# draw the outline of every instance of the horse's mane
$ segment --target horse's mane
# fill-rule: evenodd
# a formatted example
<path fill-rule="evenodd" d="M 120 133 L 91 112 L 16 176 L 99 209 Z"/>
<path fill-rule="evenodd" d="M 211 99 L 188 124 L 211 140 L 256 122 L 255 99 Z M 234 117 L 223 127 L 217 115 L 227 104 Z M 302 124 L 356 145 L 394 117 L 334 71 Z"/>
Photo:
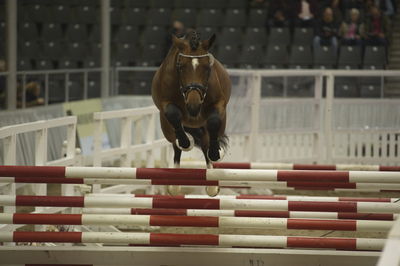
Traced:
<path fill-rule="evenodd" d="M 188 32 L 185 37 L 186 40 L 189 40 L 189 43 L 192 50 L 196 50 L 200 44 L 201 39 L 200 37 L 200 33 L 194 30 L 193 30 L 189 32 Z"/>

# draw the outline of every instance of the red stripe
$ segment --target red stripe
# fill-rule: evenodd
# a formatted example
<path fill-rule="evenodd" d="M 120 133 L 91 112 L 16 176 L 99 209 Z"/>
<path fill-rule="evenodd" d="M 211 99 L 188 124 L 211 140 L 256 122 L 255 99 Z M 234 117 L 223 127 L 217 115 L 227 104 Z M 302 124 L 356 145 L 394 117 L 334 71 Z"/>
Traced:
<path fill-rule="evenodd" d="M 170 234 L 154 233 L 150 233 L 150 245 L 166 245 L 164 244 L 173 245 L 219 245 L 219 236 L 210 234 Z"/>
<path fill-rule="evenodd" d="M 291 211 L 305 211 L 336 212 L 357 212 L 357 203 L 355 202 L 327 202 L 307 201 L 289 201 L 288 204 L 288 210 Z"/>
<path fill-rule="evenodd" d="M 16 206 L 44 206 L 65 207 L 84 207 L 84 197 L 76 196 L 16 196 Z"/>
<path fill-rule="evenodd" d="M 339 201 L 347 201 L 364 202 L 391 202 L 391 199 L 389 198 L 366 198 L 348 197 L 339 197 Z"/>
<path fill-rule="evenodd" d="M 356 239 L 350 238 L 329 238 L 295 237 L 287 237 L 287 247 L 308 248 L 331 248 L 345 250 L 356 250 Z"/>
<path fill-rule="evenodd" d="M 158 198 L 154 198 L 153 201 L 153 208 L 165 208 L 169 209 L 173 208 L 178 209 L 219 209 L 220 207 L 220 203 L 219 199 L 170 199 Z"/>
<path fill-rule="evenodd" d="M 219 221 L 218 217 L 207 217 L 185 216 L 170 216 L 154 215 L 150 217 L 150 226 L 181 226 L 204 227 L 218 227 L 219 225 Z"/>
<path fill-rule="evenodd" d="M 17 231 L 19 232 L 13 232 L 13 241 L 16 242 L 52 242 L 73 243 L 81 243 L 82 241 L 82 233 L 80 232 L 23 232 Z"/>
<path fill-rule="evenodd" d="M 13 215 L 13 223 L 16 224 L 55 224 L 76 225 L 81 225 L 82 223 L 82 216 L 79 214 L 27 214 L 17 213 Z"/>
<path fill-rule="evenodd" d="M 380 190 L 380 192 L 393 192 L 397 193 L 400 192 L 400 190 Z"/>
<path fill-rule="evenodd" d="M 298 182 L 291 181 L 287 182 L 287 184 L 288 187 L 294 187 L 321 188 L 357 188 L 356 183 L 335 182 Z"/>
<path fill-rule="evenodd" d="M 279 170 L 277 176 L 277 180 L 280 181 L 299 181 L 334 182 L 349 182 L 349 173 L 347 172 L 341 171 L 334 171 L 330 172 L 322 171 L 285 171 Z"/>
<path fill-rule="evenodd" d="M 379 171 L 400 171 L 400 166 L 380 166 L 379 169 Z"/>
<path fill-rule="evenodd" d="M 391 221 L 395 219 L 394 218 L 393 214 L 386 214 L 366 213 L 345 213 L 339 212 L 338 215 L 338 219 L 347 219 L 366 220 L 387 220 Z"/>
<path fill-rule="evenodd" d="M 320 230 L 333 230 L 352 231 L 356 231 L 357 227 L 357 225 L 356 221 L 336 220 L 332 220 L 310 219 L 288 219 L 287 222 L 287 229 L 297 229 Z"/>
<path fill-rule="evenodd" d="M 273 200 L 285 200 L 288 198 L 285 196 L 274 196 L 256 195 L 240 195 L 235 197 L 237 198 L 235 199 L 256 199 Z"/>
<path fill-rule="evenodd" d="M 195 180 L 189 179 L 170 179 L 172 180 L 164 179 L 152 179 L 151 182 L 152 185 L 178 185 L 197 186 L 218 186 L 218 181 Z"/>
<path fill-rule="evenodd" d="M 43 177 L 15 177 L 15 183 L 47 183 L 66 184 L 84 184 L 84 179 L 82 178 L 69 178 L 57 177 L 53 178 Z"/>
<path fill-rule="evenodd" d="M 293 170 L 336 170 L 336 166 L 334 165 L 319 165 L 301 164 L 294 164 L 293 166 Z"/>
<path fill-rule="evenodd" d="M 44 176 L 51 177 L 65 177 L 65 167 L 61 166 L 0 166 L 0 176 L 5 177 L 24 177 L 28 176 L 33 177 L 40 177 Z"/>
<path fill-rule="evenodd" d="M 131 214 L 138 215 L 187 215 L 187 210 L 183 209 L 142 209 L 132 208 L 131 210 Z"/>
<path fill-rule="evenodd" d="M 226 162 L 224 163 L 222 162 L 218 163 L 213 163 L 213 167 L 216 168 L 233 169 L 249 169 L 251 168 L 251 164 L 250 163 L 246 163 L 230 162 L 232 163 Z"/>
<path fill-rule="evenodd" d="M 271 217 L 288 218 L 290 217 L 290 213 L 287 211 L 251 211 L 236 210 L 235 209 L 234 214 L 236 217 Z"/>
<path fill-rule="evenodd" d="M 206 169 L 179 169 L 157 168 L 138 168 L 136 172 L 136 178 L 139 179 L 186 179 L 205 180 L 206 178 Z"/>

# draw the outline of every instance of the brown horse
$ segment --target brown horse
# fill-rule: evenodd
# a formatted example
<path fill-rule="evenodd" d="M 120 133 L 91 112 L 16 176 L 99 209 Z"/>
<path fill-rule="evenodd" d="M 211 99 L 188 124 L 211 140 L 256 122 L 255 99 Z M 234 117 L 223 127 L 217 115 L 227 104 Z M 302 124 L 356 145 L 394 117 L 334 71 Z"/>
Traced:
<path fill-rule="evenodd" d="M 226 108 L 231 94 L 231 83 L 228 74 L 219 61 L 215 59 L 209 51 L 215 39 L 215 34 L 207 40 L 201 40 L 199 35 L 196 31 L 192 31 L 183 39 L 172 36 L 172 47 L 161 65 L 155 74 L 152 84 L 152 93 L 153 101 L 160 111 L 161 128 L 166 139 L 173 144 L 175 166 L 179 167 L 182 150 L 187 151 L 192 149 L 194 145 L 198 146 L 203 152 L 208 167 L 212 166 L 212 162 L 220 160 L 222 156 L 221 152 L 227 147 L 227 138 L 225 134 L 226 120 Z M 218 194 L 217 188 L 208 188 L 207 193 L 212 194 Z"/>

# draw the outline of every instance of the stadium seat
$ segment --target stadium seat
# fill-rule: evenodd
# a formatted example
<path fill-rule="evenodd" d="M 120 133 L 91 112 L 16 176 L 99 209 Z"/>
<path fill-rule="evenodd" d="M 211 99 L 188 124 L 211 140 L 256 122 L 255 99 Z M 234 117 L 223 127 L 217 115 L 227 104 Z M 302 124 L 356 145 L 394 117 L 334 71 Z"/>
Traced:
<path fill-rule="evenodd" d="M 101 96 L 100 93 L 100 87 L 101 89 L 100 83 L 100 79 L 95 77 L 91 77 L 91 75 L 88 80 L 87 86 L 88 86 L 87 98 L 98 98 Z"/>
<path fill-rule="evenodd" d="M 267 33 L 265 28 L 249 27 L 251 28 L 246 28 L 245 34 L 244 37 L 244 44 L 253 44 L 265 46 L 267 45 Z"/>
<path fill-rule="evenodd" d="M 134 64 L 137 60 L 140 54 L 140 52 L 137 46 L 133 44 L 129 43 L 116 43 L 114 50 L 113 59 L 115 65 L 117 66 L 121 66 L 134 65 Z"/>
<path fill-rule="evenodd" d="M 28 22 L 24 22 L 19 24 L 18 33 L 18 37 L 23 40 L 30 41 L 34 41 L 39 39 L 39 34 L 38 29 L 36 23 Z M 5 38 L 5 29 L 2 35 L 3 37 L 4 35 L 3 41 Z"/>
<path fill-rule="evenodd" d="M 360 96 L 364 98 L 380 98 L 381 96 L 381 85 L 383 85 L 382 78 L 380 77 L 361 77 L 359 78 L 360 92 Z"/>
<path fill-rule="evenodd" d="M 386 51 L 385 47 L 379 46 L 366 46 L 365 49 L 364 59 L 363 64 L 363 68 L 366 69 L 384 69 L 386 64 Z"/>
<path fill-rule="evenodd" d="M 52 60 L 45 58 L 37 58 L 39 59 L 35 59 L 35 69 L 38 70 L 50 70 L 54 68 L 54 66 Z"/>
<path fill-rule="evenodd" d="M 216 40 L 217 40 L 218 45 L 231 45 L 235 43 L 241 43 L 243 34 L 240 28 L 230 27 L 224 27 L 221 32 L 221 33 Z"/>
<path fill-rule="evenodd" d="M 71 7 L 67 5 L 63 4 L 58 4 L 60 5 L 54 5 L 49 7 L 49 22 L 54 23 L 68 23 L 73 19 L 72 15 L 73 15 Z"/>
<path fill-rule="evenodd" d="M 89 55 L 88 53 L 89 58 L 92 57 L 96 58 L 100 58 L 101 56 L 101 48 L 102 46 L 100 42 L 89 42 L 88 45 Z"/>
<path fill-rule="evenodd" d="M 246 11 L 243 9 L 227 9 L 226 12 L 224 21 L 223 25 L 225 26 L 236 27 L 242 27 L 246 25 L 247 19 Z"/>
<path fill-rule="evenodd" d="M 98 25 L 92 25 L 90 28 L 89 26 L 88 37 L 91 43 L 92 42 L 99 42 L 101 41 L 101 37 L 100 26 Z M 113 29 L 111 33 L 114 33 Z"/>
<path fill-rule="evenodd" d="M 266 26 L 267 16 L 267 12 L 265 9 L 257 8 L 252 8 L 251 10 L 250 8 L 249 15 L 248 26 L 253 27 L 264 27 Z"/>
<path fill-rule="evenodd" d="M 93 6 L 89 6 L 79 5 L 75 8 L 74 13 L 75 11 L 75 17 L 74 22 L 78 23 L 87 24 L 95 24 L 99 22 L 100 18 L 100 13 L 98 9 L 98 7 Z"/>
<path fill-rule="evenodd" d="M 64 53 L 65 49 L 65 48 L 64 44 L 60 41 L 46 41 L 48 42 L 43 42 L 42 47 L 42 49 L 43 57 L 48 58 L 54 59 L 59 57 Z"/>
<path fill-rule="evenodd" d="M 142 26 L 146 24 L 147 17 L 147 13 L 146 9 L 136 7 L 134 8 L 127 8 L 123 9 L 122 16 L 122 23 L 125 24 L 131 25 Z"/>
<path fill-rule="evenodd" d="M 163 58 L 162 59 L 163 54 L 162 47 L 159 45 L 150 44 L 152 45 L 148 45 L 144 46 L 142 52 L 141 56 L 138 61 L 138 65 L 143 66 L 157 66 L 162 62 Z"/>
<path fill-rule="evenodd" d="M 20 71 L 26 71 L 31 70 L 33 69 L 32 64 L 30 59 L 26 58 L 19 57 L 17 60 L 17 70 Z"/>
<path fill-rule="evenodd" d="M 67 46 L 68 55 L 71 60 L 81 60 L 87 55 L 88 51 L 87 46 L 85 42 L 75 42 L 71 43 L 68 43 Z"/>
<path fill-rule="evenodd" d="M 314 32 L 312 28 L 300 28 L 296 27 L 294 30 L 293 39 L 293 43 L 294 45 L 311 46 L 312 44 L 313 38 L 314 36 Z"/>
<path fill-rule="evenodd" d="M 117 7 L 111 7 L 110 12 L 110 16 L 111 24 L 114 25 L 120 25 L 122 22 L 122 12 L 121 8 Z"/>
<path fill-rule="evenodd" d="M 89 37 L 87 28 L 85 24 L 69 24 L 66 29 L 66 39 L 72 42 L 77 42 L 87 40 L 88 38 Z"/>
<path fill-rule="evenodd" d="M 337 97 L 341 97 L 350 98 L 359 97 L 359 94 L 357 86 L 357 78 L 353 77 L 335 77 L 334 85 L 334 96 Z"/>
<path fill-rule="evenodd" d="M 128 7 L 139 8 L 148 8 L 150 4 L 150 1 L 146 0 L 132 0 L 125 2 L 126 3 L 130 6 Z"/>
<path fill-rule="evenodd" d="M 151 87 L 152 79 L 154 75 L 154 71 L 138 71 L 133 73 L 132 82 L 133 80 L 132 86 L 133 84 L 132 89 L 129 93 L 136 95 L 150 95 L 151 93 Z"/>
<path fill-rule="evenodd" d="M 235 8 L 246 9 L 248 4 L 248 0 L 228 0 L 226 4 L 226 7 L 229 8 Z"/>
<path fill-rule="evenodd" d="M 24 5 L 22 11 L 22 21 L 25 22 L 41 23 L 50 21 L 48 19 L 49 10 L 50 11 L 47 5 L 39 4 L 31 4 L 27 5 Z"/>
<path fill-rule="evenodd" d="M 335 53 L 333 53 L 332 48 L 331 46 L 323 46 L 319 47 L 314 47 L 314 68 L 319 69 L 332 69 L 335 67 L 337 59 L 335 55 Z"/>
<path fill-rule="evenodd" d="M 167 8 L 171 9 L 174 8 L 174 1 L 170 0 L 169 1 L 161 0 L 150 0 L 150 4 L 151 8 Z"/>
<path fill-rule="evenodd" d="M 55 41 L 62 40 L 64 36 L 63 37 L 63 32 L 61 24 L 49 23 L 47 23 L 42 25 L 41 39 L 45 41 Z"/>
<path fill-rule="evenodd" d="M 152 26 L 167 26 L 171 24 L 171 9 L 160 8 L 158 9 L 150 9 L 148 13 L 148 20 L 147 25 Z"/>
<path fill-rule="evenodd" d="M 313 97 L 314 95 L 314 77 L 287 77 L 287 92 L 286 92 L 288 97 Z"/>
<path fill-rule="evenodd" d="M 276 46 L 274 45 L 283 46 L 288 46 L 290 42 L 290 33 L 289 28 L 283 28 L 273 27 L 275 28 L 271 28 L 270 32 L 268 45 L 271 46 Z"/>
<path fill-rule="evenodd" d="M 196 24 L 196 10 L 194 9 L 187 8 L 183 8 L 181 9 L 176 9 L 173 15 L 173 18 L 182 22 L 187 27 L 194 27 Z"/>
<path fill-rule="evenodd" d="M 58 60 L 58 68 L 61 69 L 75 69 L 79 67 L 79 64 L 77 60 L 72 60 L 68 58 L 65 58 Z"/>
<path fill-rule="evenodd" d="M 310 68 L 312 65 L 313 60 L 312 57 L 311 46 L 293 45 L 292 44 L 290 56 L 289 63 L 290 68 L 301 69 L 306 68 Z"/>
<path fill-rule="evenodd" d="M 196 0 L 175 0 L 174 3 L 175 8 L 190 8 L 194 9 L 199 7 L 200 3 L 200 1 Z"/>
<path fill-rule="evenodd" d="M 237 60 L 239 53 L 239 49 L 237 45 L 235 44 L 231 44 L 233 45 L 218 46 L 217 57 L 217 58 L 221 63 L 222 64 L 228 67 L 234 67 L 237 62 Z"/>
<path fill-rule="evenodd" d="M 243 47 L 241 54 L 238 61 L 240 65 L 241 68 L 245 68 L 249 69 L 254 68 L 260 68 L 263 62 L 264 57 L 265 59 L 263 47 L 260 45 L 247 45 Z"/>
<path fill-rule="evenodd" d="M 129 25 L 125 25 L 120 27 L 119 28 L 114 37 L 114 41 L 120 43 L 138 43 L 139 35 L 139 31 L 137 27 L 135 26 Z"/>
<path fill-rule="evenodd" d="M 360 68 L 361 62 L 361 49 L 360 47 L 352 46 L 341 46 L 340 49 L 340 53 L 338 63 L 338 67 L 342 69 L 356 69 Z"/>
<path fill-rule="evenodd" d="M 211 8 L 211 9 L 215 8 L 219 9 L 226 8 L 226 6 L 227 0 L 201 0 L 200 3 L 200 8 L 204 8 L 207 9 Z"/>
<path fill-rule="evenodd" d="M 35 56 L 40 56 L 41 54 L 41 48 L 38 41 L 22 41 L 24 42 L 19 42 L 18 49 L 18 55 L 20 55 L 25 58 L 31 58 Z"/>
<path fill-rule="evenodd" d="M 218 32 L 217 28 L 215 27 L 198 27 L 197 30 L 201 35 L 202 40 L 203 39 L 207 39 L 211 37 L 213 33 L 214 34 L 217 34 Z M 219 38 L 217 36 L 217 43 Z"/>
<path fill-rule="evenodd" d="M 284 68 L 287 66 L 288 62 L 288 51 L 286 47 L 286 46 L 273 45 L 269 45 L 267 49 L 266 55 L 265 58 L 265 67 L 275 69 L 280 68 Z"/>
<path fill-rule="evenodd" d="M 283 78 L 281 77 L 262 77 L 261 90 L 261 96 L 264 97 L 283 97 L 283 91 L 284 93 L 283 84 Z"/>
<path fill-rule="evenodd" d="M 165 29 L 161 27 L 157 26 L 152 26 L 146 28 L 143 34 L 143 40 L 145 44 L 153 44 L 160 45 L 165 43 L 166 33 Z"/>
<path fill-rule="evenodd" d="M 88 56 L 90 57 L 85 57 L 84 61 L 83 62 L 83 68 L 97 68 L 101 66 L 100 62 L 100 58 L 98 57 L 92 56 Z"/>
<path fill-rule="evenodd" d="M 222 19 L 223 15 L 221 10 L 217 9 L 203 9 L 198 13 L 200 13 L 198 17 L 198 21 L 197 25 L 201 27 L 209 26 L 210 27 L 220 27 L 222 24 Z"/>
<path fill-rule="evenodd" d="M 68 87 L 68 99 L 69 101 L 73 101 L 82 100 L 83 98 L 83 80 L 79 79 L 79 80 L 70 79 L 72 80 L 69 80 L 67 85 Z"/>

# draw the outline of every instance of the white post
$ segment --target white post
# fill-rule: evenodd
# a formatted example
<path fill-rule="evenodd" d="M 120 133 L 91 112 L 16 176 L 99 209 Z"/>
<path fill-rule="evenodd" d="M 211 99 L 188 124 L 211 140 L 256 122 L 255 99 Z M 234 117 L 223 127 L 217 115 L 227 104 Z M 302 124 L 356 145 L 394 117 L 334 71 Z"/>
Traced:
<path fill-rule="evenodd" d="M 154 113 L 150 115 L 149 116 L 147 128 L 146 143 L 153 143 L 155 138 L 155 129 L 156 113 Z M 155 165 L 154 151 L 155 150 L 151 149 L 147 151 L 147 158 L 146 167 L 154 167 Z"/>
<path fill-rule="evenodd" d="M 101 167 L 102 165 L 102 139 L 103 121 L 101 118 L 97 119 L 98 118 L 94 118 L 94 129 L 93 150 L 93 166 L 96 167 Z M 101 188 L 101 184 L 94 184 L 93 186 L 92 184 L 93 192 L 94 193 L 99 193 Z"/>
<path fill-rule="evenodd" d="M 77 161 L 76 158 L 76 120 L 75 123 L 68 125 L 67 128 L 66 150 L 65 153 L 66 158 L 74 158 L 74 166 Z M 74 185 L 70 184 L 62 184 L 61 187 L 61 192 L 63 196 L 73 196 L 74 194 Z"/>
<path fill-rule="evenodd" d="M 101 0 L 101 58 L 101 67 L 102 71 L 101 78 L 101 97 L 103 98 L 109 96 L 110 78 L 110 0 Z"/>
<path fill-rule="evenodd" d="M 16 109 L 17 103 L 17 1 L 13 0 L 7 0 L 6 3 L 6 59 L 8 75 L 7 76 L 7 107 L 10 111 Z"/>
<path fill-rule="evenodd" d="M 47 161 L 47 147 L 48 131 L 47 127 L 43 127 L 45 128 L 39 130 L 35 132 L 35 166 L 44 166 Z M 47 194 L 47 184 L 34 184 L 33 187 L 35 195 L 44 196 L 48 195 Z M 35 225 L 35 230 L 38 231 L 44 230 L 45 226 L 41 225 Z M 44 207 L 35 207 L 35 211 L 39 213 L 43 211 Z"/>
<path fill-rule="evenodd" d="M 325 77 L 327 78 L 326 90 L 325 113 L 324 129 L 325 135 L 324 141 L 325 147 L 325 159 L 327 163 L 333 163 L 332 160 L 332 155 L 333 149 L 332 144 L 333 144 L 332 140 L 333 134 L 332 130 L 333 126 L 332 127 L 333 119 L 333 114 L 332 110 L 333 106 L 334 90 L 334 77 L 332 73 L 327 73 L 329 74 Z"/>
<path fill-rule="evenodd" d="M 315 123 L 314 128 L 315 131 L 313 135 L 313 155 L 315 159 L 316 157 L 316 163 L 319 163 L 319 161 L 322 157 L 322 139 L 323 131 L 322 127 L 323 123 L 322 119 L 323 119 L 321 106 L 322 102 L 323 77 L 322 75 L 319 75 L 315 76 L 315 81 L 314 102 L 315 100 L 314 107 L 314 119 Z"/>
<path fill-rule="evenodd" d="M 260 108 L 261 86 L 261 78 L 260 74 L 254 74 L 252 77 L 252 90 L 251 113 L 251 120 L 250 143 L 250 150 L 249 156 L 250 155 L 249 161 L 253 162 L 257 161 L 258 147 L 259 126 L 260 122 Z"/>
<path fill-rule="evenodd" d="M 134 122 L 134 145 L 141 144 L 142 142 L 142 123 L 143 117 L 139 118 Z M 141 154 L 140 152 L 136 152 L 135 155 L 135 167 L 141 167 Z"/>
<path fill-rule="evenodd" d="M 125 149 L 127 151 L 122 155 L 121 160 L 121 166 L 126 167 L 131 167 L 131 161 L 132 163 L 131 154 L 128 148 L 131 146 L 132 126 L 132 118 L 127 117 L 123 117 L 121 120 L 121 134 L 120 147 Z"/>
<path fill-rule="evenodd" d="M 3 154 L 4 156 L 4 164 L 7 165 L 16 165 L 16 142 L 17 136 L 16 134 L 12 134 L 12 135 L 8 137 L 3 140 L 4 148 Z M 5 194 L 13 196 L 14 195 L 16 195 L 16 185 L 15 183 L 11 183 L 6 187 L 8 187 L 7 192 L 5 190 Z M 7 213 L 15 213 L 16 211 L 16 207 L 14 206 L 4 206 L 4 212 Z"/>

